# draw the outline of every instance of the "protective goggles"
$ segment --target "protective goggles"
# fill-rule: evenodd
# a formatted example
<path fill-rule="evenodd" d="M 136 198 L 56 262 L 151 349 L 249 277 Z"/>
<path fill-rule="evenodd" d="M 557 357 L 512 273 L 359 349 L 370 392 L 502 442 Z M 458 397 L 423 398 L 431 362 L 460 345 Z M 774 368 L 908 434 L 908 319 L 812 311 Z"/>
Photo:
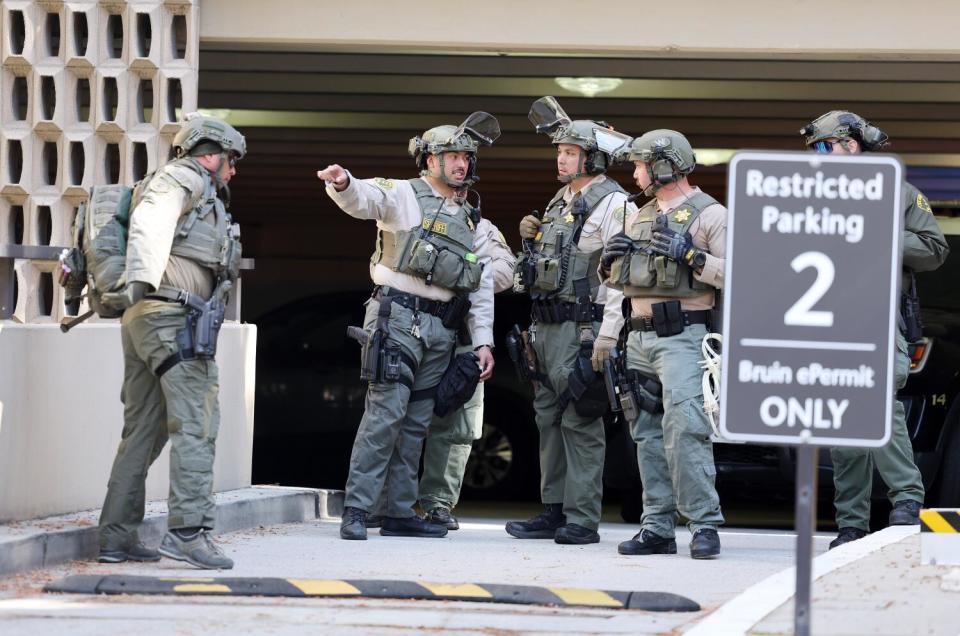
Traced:
<path fill-rule="evenodd" d="M 831 153 L 835 144 L 842 143 L 838 140 L 834 141 L 826 140 L 820 140 L 813 143 L 808 147 L 816 153 L 827 154 Z"/>

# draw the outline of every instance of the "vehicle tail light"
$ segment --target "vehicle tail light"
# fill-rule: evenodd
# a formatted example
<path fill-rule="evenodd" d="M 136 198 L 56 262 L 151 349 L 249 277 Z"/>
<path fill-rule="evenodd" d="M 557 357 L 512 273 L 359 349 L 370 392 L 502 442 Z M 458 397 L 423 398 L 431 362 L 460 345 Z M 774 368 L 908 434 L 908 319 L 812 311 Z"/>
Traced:
<path fill-rule="evenodd" d="M 917 373 L 921 371 L 929 355 L 929 352 L 932 346 L 932 341 L 925 337 L 914 343 L 909 343 L 908 348 L 908 354 L 910 361 L 910 373 Z"/>

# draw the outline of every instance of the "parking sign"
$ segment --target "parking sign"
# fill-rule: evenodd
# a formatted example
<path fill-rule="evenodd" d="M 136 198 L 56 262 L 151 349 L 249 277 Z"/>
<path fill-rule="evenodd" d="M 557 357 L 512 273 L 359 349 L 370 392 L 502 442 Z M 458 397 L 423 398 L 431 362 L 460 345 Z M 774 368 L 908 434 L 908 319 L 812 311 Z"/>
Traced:
<path fill-rule="evenodd" d="M 748 152 L 737 153 L 730 162 L 724 317 L 724 359 L 721 382 L 721 431 L 730 440 L 768 443 L 879 447 L 889 440 L 894 392 L 894 353 L 899 303 L 903 167 L 896 157 L 885 155 L 826 155 L 802 152 Z"/>

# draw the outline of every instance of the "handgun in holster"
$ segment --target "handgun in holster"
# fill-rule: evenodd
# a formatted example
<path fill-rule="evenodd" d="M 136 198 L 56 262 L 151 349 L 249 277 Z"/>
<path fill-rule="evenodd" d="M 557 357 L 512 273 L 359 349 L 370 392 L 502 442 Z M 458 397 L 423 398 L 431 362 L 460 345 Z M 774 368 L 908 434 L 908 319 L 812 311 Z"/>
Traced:
<path fill-rule="evenodd" d="M 615 412 L 622 412 L 628 422 L 634 421 L 639 415 L 637 404 L 638 402 L 636 393 L 637 389 L 630 381 L 622 362 L 623 358 L 615 347 L 610 353 L 610 357 L 604 361 L 604 377 L 607 393 L 611 408 Z"/>
<path fill-rule="evenodd" d="M 372 383 L 395 382 L 400 378 L 400 346 L 388 341 L 389 328 L 388 324 L 391 311 L 392 301 L 389 296 L 381 296 L 379 300 L 378 314 L 375 328 L 372 334 L 359 327 L 351 326 L 347 327 L 347 336 L 357 341 L 361 346 L 361 361 L 360 380 Z"/>

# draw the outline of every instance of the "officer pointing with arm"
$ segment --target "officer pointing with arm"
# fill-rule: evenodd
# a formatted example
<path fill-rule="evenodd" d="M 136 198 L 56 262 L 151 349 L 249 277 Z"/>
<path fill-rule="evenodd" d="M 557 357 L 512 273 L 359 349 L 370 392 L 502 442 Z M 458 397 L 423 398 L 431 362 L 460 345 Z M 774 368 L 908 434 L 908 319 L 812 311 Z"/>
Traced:
<path fill-rule="evenodd" d="M 432 417 L 433 393 L 449 363 L 458 328 L 466 321 L 481 370 L 481 381 L 492 375 L 493 284 L 489 270 L 483 266 L 487 237 L 475 230 L 480 216 L 468 201 L 469 189 L 476 181 L 476 151 L 481 143 L 489 145 L 499 137 L 499 125 L 494 117 L 478 111 L 458 126 L 438 126 L 411 140 L 409 150 L 421 171 L 421 177 L 409 180 L 357 179 L 337 164 L 318 171 L 318 177 L 327 183 L 327 194 L 347 215 L 377 221 L 378 235 L 370 270 L 376 288 L 366 307 L 364 328 L 371 336 L 369 346 L 379 346 L 364 359 L 374 361 L 363 415 L 354 445 L 347 482 L 341 538 L 366 539 L 366 514 L 373 510 L 384 488 L 388 494 L 381 534 L 387 536 L 443 537 L 447 528 L 421 520 L 412 513 L 417 499 L 417 476 L 422 443 Z"/>
<path fill-rule="evenodd" d="M 919 525 L 919 512 L 925 496 L 921 475 L 914 461 L 912 447 L 907 429 L 903 404 L 895 398 L 891 440 L 882 448 L 831 447 L 831 458 L 834 468 L 836 522 L 840 533 L 830 544 L 830 549 L 861 538 L 869 532 L 870 506 L 874 466 L 887 486 L 888 497 L 893 506 L 888 520 L 890 525 Z M 904 227 L 902 246 L 902 294 L 911 293 L 913 286 L 913 273 L 937 269 L 946 260 L 949 250 L 946 240 L 939 228 L 925 196 L 911 184 L 904 181 L 903 194 Z M 830 111 L 801 129 L 806 146 L 815 152 L 827 154 L 854 154 L 882 149 L 887 143 L 888 137 L 884 132 L 861 117 L 848 111 Z M 909 371 L 909 363 L 907 342 L 902 329 L 896 333 L 895 380 L 898 391 L 906 385 Z"/>
<path fill-rule="evenodd" d="M 607 410 L 606 394 L 600 369 L 614 346 L 623 323 L 620 292 L 602 285 L 598 273 L 599 258 L 605 245 L 623 228 L 627 193 L 605 174 L 614 147 L 600 144 L 611 138 L 617 146 L 627 138 L 614 133 L 605 123 L 586 120 L 571 120 L 552 96 L 534 102 L 529 117 L 539 132 L 549 133 L 557 152 L 558 179 L 564 184 L 548 204 L 542 218 L 530 214 L 522 219 L 519 230 L 526 246 L 517 267 L 518 290 L 530 293 L 532 304 L 530 336 L 543 379 L 536 388 L 534 404 L 539 435 L 542 501 L 546 510 L 530 520 L 507 522 L 505 532 L 519 539 L 551 539 L 560 544 L 599 543 L 598 525 L 600 521 L 605 438 L 602 416 Z"/>
<path fill-rule="evenodd" d="M 715 485 L 715 468 L 710 437 L 712 429 L 703 408 L 701 346 L 717 290 L 723 286 L 726 225 L 726 208 L 687 181 L 697 162 L 692 147 L 684 135 L 672 130 L 653 130 L 632 141 L 628 157 L 634 161 L 636 183 L 651 200 L 628 220 L 626 234 L 610 242 L 600 264 L 610 273 L 608 282 L 622 289 L 631 306 L 630 331 L 627 343 L 627 367 L 637 375 L 642 388 L 638 419 L 632 425 L 643 489 L 643 513 L 640 533 L 619 545 L 621 555 L 676 554 L 675 527 L 679 513 L 688 519 L 693 537 L 689 547 L 692 559 L 714 558 L 721 552 L 717 527 L 724 522 Z"/>

